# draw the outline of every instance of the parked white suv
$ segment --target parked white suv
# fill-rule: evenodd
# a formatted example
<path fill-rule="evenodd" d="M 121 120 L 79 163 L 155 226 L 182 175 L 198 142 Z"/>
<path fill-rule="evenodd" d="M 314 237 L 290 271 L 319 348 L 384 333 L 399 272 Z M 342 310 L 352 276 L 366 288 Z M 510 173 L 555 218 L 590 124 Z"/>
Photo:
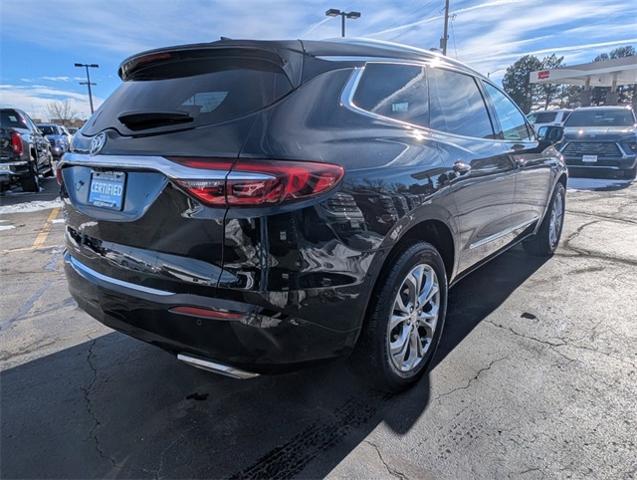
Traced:
<path fill-rule="evenodd" d="M 572 110 L 562 109 L 560 110 L 549 110 L 532 112 L 527 115 L 528 120 L 532 123 L 536 131 L 542 126 L 559 125 L 557 126 L 563 125 L 570 114 Z"/>

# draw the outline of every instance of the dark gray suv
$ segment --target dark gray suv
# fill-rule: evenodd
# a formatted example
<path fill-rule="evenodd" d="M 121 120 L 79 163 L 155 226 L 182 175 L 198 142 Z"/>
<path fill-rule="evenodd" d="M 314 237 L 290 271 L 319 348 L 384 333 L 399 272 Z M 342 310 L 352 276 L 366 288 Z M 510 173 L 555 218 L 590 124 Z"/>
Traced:
<path fill-rule="evenodd" d="M 552 255 L 562 230 L 567 173 L 562 157 L 550 142 L 561 137 L 558 126 L 539 139 L 517 106 L 488 79 L 456 61 L 426 51 L 384 43 L 353 41 L 226 41 L 174 47 L 142 53 L 124 61 L 119 70 L 123 83 L 77 134 L 61 165 L 66 217 L 66 269 L 70 290 L 80 306 L 104 324 L 163 348 L 193 366 L 239 378 L 283 371 L 351 353 L 357 368 L 386 389 L 401 389 L 415 382 L 428 366 L 444 327 L 448 288 L 468 273 L 520 241 L 535 255 Z"/>

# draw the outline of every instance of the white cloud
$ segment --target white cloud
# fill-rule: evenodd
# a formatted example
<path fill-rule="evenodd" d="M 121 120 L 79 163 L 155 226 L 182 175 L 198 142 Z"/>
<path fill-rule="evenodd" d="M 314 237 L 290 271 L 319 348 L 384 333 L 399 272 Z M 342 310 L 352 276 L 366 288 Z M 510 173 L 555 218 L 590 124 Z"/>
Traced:
<path fill-rule="evenodd" d="M 72 79 L 68 76 L 44 76 L 40 79 L 55 82 L 67 82 L 71 80 Z"/>
<path fill-rule="evenodd" d="M 52 102 L 62 100 L 68 100 L 73 111 L 76 111 L 79 117 L 87 119 L 90 114 L 90 108 L 88 104 L 88 99 L 86 94 L 82 94 L 72 91 L 41 85 L 24 85 L 0 84 L 0 107 L 13 107 L 21 109 L 27 112 L 32 118 L 45 119 L 49 119 L 48 116 L 47 106 Z M 102 99 L 94 96 L 93 100 L 96 108 L 102 103 Z"/>

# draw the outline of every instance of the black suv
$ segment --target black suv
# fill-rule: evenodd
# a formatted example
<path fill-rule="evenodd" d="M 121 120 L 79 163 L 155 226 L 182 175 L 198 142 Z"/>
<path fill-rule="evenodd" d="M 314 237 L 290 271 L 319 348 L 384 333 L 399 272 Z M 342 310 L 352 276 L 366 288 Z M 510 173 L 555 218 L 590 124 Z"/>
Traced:
<path fill-rule="evenodd" d="M 12 108 L 2 108 L 0 112 L 0 190 L 7 188 L 13 183 L 19 182 L 25 192 L 38 192 L 40 188 L 39 174 L 49 176 L 53 175 L 52 154 L 49 142 L 27 114 L 21 110 Z"/>
<path fill-rule="evenodd" d="M 81 307 L 106 325 L 168 350 L 190 365 L 239 378 L 281 371 L 354 352 L 352 361 L 383 387 L 396 390 L 413 383 L 427 367 L 443 330 L 448 288 L 473 269 L 520 241 L 534 254 L 551 255 L 561 235 L 567 174 L 563 160 L 549 140 L 560 141 L 560 127 L 545 128 L 545 138 L 538 138 L 516 105 L 487 79 L 455 61 L 420 49 L 366 41 L 224 41 L 154 50 L 125 59 L 118 71 L 123 83 L 74 137 L 72 152 L 65 155 L 60 172 L 67 220 L 65 266 L 71 292 Z"/>

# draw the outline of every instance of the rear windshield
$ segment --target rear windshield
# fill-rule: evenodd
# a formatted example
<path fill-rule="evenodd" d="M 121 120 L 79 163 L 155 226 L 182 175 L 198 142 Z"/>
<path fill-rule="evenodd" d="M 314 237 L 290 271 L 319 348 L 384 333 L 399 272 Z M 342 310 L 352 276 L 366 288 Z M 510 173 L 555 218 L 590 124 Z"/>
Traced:
<path fill-rule="evenodd" d="M 16 111 L 12 110 L 0 110 L 0 126 L 4 128 L 28 128 L 24 120 Z"/>
<path fill-rule="evenodd" d="M 57 135 L 58 133 L 57 128 L 52 126 L 38 125 L 38 129 L 45 135 Z"/>
<path fill-rule="evenodd" d="M 529 120 L 533 123 L 550 123 L 555 121 L 557 116 L 557 112 L 536 112 L 529 115 Z"/>
<path fill-rule="evenodd" d="M 632 111 L 628 109 L 602 109 L 598 110 L 584 110 L 572 112 L 565 123 L 566 127 L 574 127 L 593 126 L 597 127 L 614 126 L 632 126 L 635 122 L 635 118 Z"/>
<path fill-rule="evenodd" d="M 228 121 L 261 109 L 271 104 L 289 92 L 292 87 L 287 77 L 280 67 L 266 60 L 224 57 L 220 59 L 202 59 L 177 62 L 165 62 L 159 65 L 138 69 L 132 79 L 123 82 L 99 109 L 84 130 L 89 136 L 106 128 L 111 127 L 123 132 L 133 132 L 166 127 L 185 128 Z"/>

